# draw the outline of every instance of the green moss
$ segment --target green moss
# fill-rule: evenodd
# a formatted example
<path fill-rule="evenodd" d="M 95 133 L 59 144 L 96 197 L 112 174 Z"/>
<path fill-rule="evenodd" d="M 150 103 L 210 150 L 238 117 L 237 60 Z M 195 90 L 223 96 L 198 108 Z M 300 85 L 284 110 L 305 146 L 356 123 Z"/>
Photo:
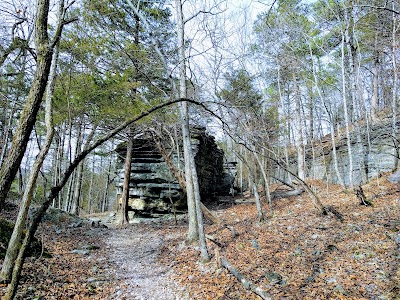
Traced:
<path fill-rule="evenodd" d="M 7 246 L 13 230 L 14 225 L 10 222 L 4 219 L 1 219 L 0 217 L 0 258 L 3 259 L 4 259 Z"/>
<path fill-rule="evenodd" d="M 4 259 L 7 249 L 9 241 L 11 237 L 13 231 L 14 225 L 13 223 L 7 220 L 0 218 L 0 259 Z M 27 256 L 39 256 L 42 252 L 42 244 L 38 239 L 34 238 L 30 246 L 28 247 L 27 252 Z M 45 256 L 47 257 L 51 256 L 50 254 L 45 251 L 44 252 Z M 23 234 L 23 239 L 25 235 L 25 231 Z"/>

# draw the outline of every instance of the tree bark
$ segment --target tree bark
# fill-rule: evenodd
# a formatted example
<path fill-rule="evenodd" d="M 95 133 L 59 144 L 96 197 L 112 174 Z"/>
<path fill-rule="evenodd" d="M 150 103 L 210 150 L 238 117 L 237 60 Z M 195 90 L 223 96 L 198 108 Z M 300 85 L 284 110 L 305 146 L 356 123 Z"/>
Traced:
<path fill-rule="evenodd" d="M 287 136 L 287 142 L 285 142 L 284 149 L 286 164 L 289 165 L 289 153 L 288 148 L 290 145 L 290 125 L 289 114 L 283 113 L 283 118 L 288 121 L 287 122 L 287 127 L 288 133 L 284 136 Z M 278 78 L 277 82 L 278 86 L 279 100 L 283 112 L 285 112 L 285 105 L 282 93 L 281 85 L 280 81 L 281 81 L 280 69 L 278 66 Z M 288 175 L 288 181 L 290 184 L 292 180 L 289 174 Z M 288 104 L 288 108 L 289 110 L 289 106 Z"/>
<path fill-rule="evenodd" d="M 129 187 L 130 181 L 131 167 L 132 159 L 133 145 L 133 141 L 131 136 L 128 137 L 127 146 L 127 151 L 125 159 L 124 170 L 124 175 L 123 190 L 121 198 L 122 198 L 121 216 L 122 218 L 121 223 L 122 225 L 130 223 L 129 222 L 128 210 L 129 200 Z"/>
<path fill-rule="evenodd" d="M 373 122 L 377 122 L 377 113 L 379 109 L 379 68 L 380 54 L 378 50 L 377 51 L 378 43 L 378 33 L 375 33 L 375 40 L 374 47 L 375 49 L 373 59 L 374 59 L 373 66 L 373 75 L 372 86 L 373 88 L 371 102 L 371 118 Z"/>
<path fill-rule="evenodd" d="M 94 181 L 95 161 L 94 157 L 93 156 L 92 163 L 91 176 L 90 181 L 88 193 L 88 197 L 87 212 L 89 214 L 91 214 L 92 210 L 92 206 L 93 190 Z"/>
<path fill-rule="evenodd" d="M 197 222 L 198 227 L 200 247 L 202 259 L 202 262 L 206 262 L 210 261 L 210 258 L 208 252 L 205 235 L 204 231 L 204 227 L 202 211 L 201 207 L 202 205 L 200 195 L 200 191 L 197 173 L 196 166 L 194 158 L 192 151 L 189 155 L 190 155 L 190 162 L 192 174 L 192 178 L 195 198 L 195 202 Z"/>
<path fill-rule="evenodd" d="M 20 249 L 22 236 L 26 221 L 29 208 L 32 200 L 36 185 L 38 175 L 49 150 L 54 136 L 54 130 L 52 112 L 52 106 L 55 82 L 55 78 L 58 58 L 58 43 L 54 50 L 52 61 L 52 65 L 49 78 L 46 96 L 45 111 L 46 135 L 45 144 L 41 149 L 31 170 L 27 184 L 20 206 L 16 222 L 8 246 L 0 275 L 0 281 L 4 281 L 7 282 L 11 280 L 13 268 Z"/>
<path fill-rule="evenodd" d="M 187 194 L 188 216 L 188 220 L 189 226 L 187 236 L 187 241 L 190 243 L 198 240 L 199 236 L 196 211 L 196 203 L 193 184 L 193 178 L 190 158 L 192 154 L 189 122 L 188 104 L 184 102 L 180 104 L 180 112 L 182 131 L 183 148 L 185 165 L 185 177 Z M 181 0 L 175 0 L 175 2 L 177 13 L 177 25 L 179 60 L 179 87 L 180 85 L 179 93 L 181 98 L 187 98 L 186 75 L 186 61 L 185 48 L 184 27 L 184 23 Z"/>
<path fill-rule="evenodd" d="M 255 201 L 258 215 L 258 221 L 260 222 L 264 221 L 264 215 L 258 191 L 258 187 L 256 182 L 255 177 L 252 173 L 256 173 L 253 171 L 245 157 L 241 156 L 240 154 L 236 152 L 237 155 L 242 162 L 246 165 L 248 172 L 249 180 L 249 184 L 252 185 L 253 193 L 255 197 Z"/>
<path fill-rule="evenodd" d="M 109 188 L 111 181 L 110 182 L 110 177 L 112 166 L 113 157 L 110 157 L 109 159 L 109 163 L 108 167 L 106 180 L 105 191 L 103 199 L 101 208 L 101 212 L 104 212 L 108 210 L 108 204 Z"/>
<path fill-rule="evenodd" d="M 394 165 L 393 169 L 395 172 L 399 166 L 398 138 L 397 131 L 397 125 L 396 127 L 397 119 L 397 111 L 398 99 L 397 101 L 398 93 L 398 82 L 397 63 L 397 59 L 396 55 L 398 47 L 397 42 L 396 36 L 397 32 L 396 30 L 397 26 L 397 16 L 393 12 L 392 21 L 392 28 L 393 26 L 392 33 L 392 52 L 391 50 L 393 73 L 392 101 L 391 105 L 392 107 L 392 137 L 394 145 Z M 394 0 L 392 3 L 394 9 Z"/>
<path fill-rule="evenodd" d="M 73 187 L 71 191 L 71 213 L 77 215 L 79 215 L 79 211 L 81 192 L 81 184 L 83 176 L 83 167 L 84 161 L 82 161 L 78 167 L 75 173 L 75 181 L 73 185 Z M 82 130 L 84 133 L 85 129 L 85 126 L 81 124 L 84 122 L 81 119 L 78 125 L 78 135 L 76 141 L 75 154 L 80 152 L 81 150 L 81 146 L 83 142 L 83 137 Z"/>
<path fill-rule="evenodd" d="M 310 53 L 312 58 L 313 70 L 314 84 L 316 88 L 317 92 L 319 96 L 322 101 L 325 111 L 329 118 L 329 127 L 331 136 L 332 148 L 332 156 L 334 167 L 335 172 L 339 183 L 343 186 L 344 186 L 344 182 L 341 175 L 340 171 L 339 171 L 337 155 L 336 146 L 334 117 L 332 116 L 332 112 L 328 108 L 325 98 L 321 91 L 319 84 L 318 77 L 316 73 L 314 59 L 312 51 L 310 46 Z"/>
<path fill-rule="evenodd" d="M 80 210 L 80 202 L 82 185 L 83 173 L 84 161 L 82 161 L 78 167 L 77 169 L 75 185 L 73 195 L 72 204 L 72 208 L 71 213 L 75 215 L 79 216 Z"/>
<path fill-rule="evenodd" d="M 349 168 L 348 172 L 349 176 L 349 182 L 350 188 L 353 188 L 353 162 L 351 142 L 350 135 L 350 121 L 348 111 L 348 104 L 346 92 L 346 87 L 345 64 L 345 53 L 344 49 L 345 45 L 345 38 L 348 34 L 347 29 L 348 31 L 348 25 L 346 25 L 346 27 L 345 31 L 342 35 L 341 51 L 341 55 L 342 83 L 342 94 L 344 114 L 345 119 L 346 133 L 346 138 L 348 154 L 349 162 Z"/>
<path fill-rule="evenodd" d="M 298 175 L 298 177 L 304 180 L 305 176 L 305 163 L 304 144 L 303 135 L 301 110 L 301 99 L 297 76 L 293 75 L 294 90 L 296 102 L 296 109 L 297 141 L 296 145 L 297 151 Z"/>
<path fill-rule="evenodd" d="M 271 198 L 269 182 L 267 174 L 261 161 L 257 153 L 254 152 L 254 157 L 255 157 L 258 164 L 264 180 L 265 192 L 266 197 L 269 207 L 270 211 L 272 212 L 273 209 L 272 204 L 272 198 Z"/>
<path fill-rule="evenodd" d="M 63 20 L 59 19 L 59 24 L 56 31 L 56 35 L 50 45 L 47 31 L 48 25 L 49 0 L 37 0 L 37 10 L 35 20 L 35 41 L 37 57 L 37 63 L 32 85 L 29 92 L 28 96 L 21 113 L 18 126 L 13 136 L 11 148 L 0 170 L 0 212 L 4 206 L 4 203 L 16 174 L 23 158 L 33 127 L 35 123 L 45 90 L 48 79 L 51 64 L 53 47 L 60 38 L 63 26 Z"/>

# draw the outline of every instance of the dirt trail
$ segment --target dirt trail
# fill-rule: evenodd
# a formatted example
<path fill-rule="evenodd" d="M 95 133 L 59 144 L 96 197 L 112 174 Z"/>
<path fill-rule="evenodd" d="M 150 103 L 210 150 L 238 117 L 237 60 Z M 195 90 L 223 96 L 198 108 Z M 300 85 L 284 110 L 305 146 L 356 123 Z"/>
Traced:
<path fill-rule="evenodd" d="M 117 285 L 115 294 L 109 298 L 112 299 L 161 300 L 167 300 L 188 299 L 185 293 L 171 277 L 173 275 L 172 268 L 167 265 L 162 265 L 158 260 L 158 256 L 162 248 L 169 240 L 177 237 L 177 234 L 166 234 L 155 226 L 140 224 L 142 225 L 132 225 L 124 229 L 114 229 L 105 241 L 110 254 L 110 263 L 113 267 L 115 274 Z"/>

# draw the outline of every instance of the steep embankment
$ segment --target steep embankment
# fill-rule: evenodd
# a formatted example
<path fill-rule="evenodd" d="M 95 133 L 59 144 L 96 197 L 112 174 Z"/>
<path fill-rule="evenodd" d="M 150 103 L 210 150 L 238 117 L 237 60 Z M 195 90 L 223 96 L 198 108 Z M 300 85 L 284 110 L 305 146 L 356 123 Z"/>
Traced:
<path fill-rule="evenodd" d="M 230 230 L 213 225 L 206 228 L 208 232 L 219 245 L 209 242 L 210 253 L 214 253 L 217 248 L 220 256 L 229 260 L 249 280 L 271 295 L 272 299 L 400 299 L 400 289 L 399 251 L 400 243 L 400 186 L 390 183 L 384 176 L 363 187 L 367 198 L 373 202 L 373 206 L 362 206 L 353 191 L 345 191 L 341 187 L 316 181 L 310 182 L 324 204 L 333 206 L 344 215 L 344 221 L 340 222 L 333 215 L 325 216 L 319 215 L 312 205 L 307 195 L 275 200 L 273 216 L 263 223 L 258 223 L 255 204 L 243 204 L 218 212 L 222 219 L 236 230 L 237 235 L 233 236 Z M 174 267 L 180 281 L 192 291 L 193 299 L 260 299 L 251 292 L 247 290 L 226 270 L 218 269 L 214 261 L 208 264 L 198 264 L 199 254 L 194 248 L 179 249 L 179 243 L 169 245 L 166 253 L 175 253 L 177 263 Z M 166 255 L 166 260 L 170 259 L 170 255 Z"/>

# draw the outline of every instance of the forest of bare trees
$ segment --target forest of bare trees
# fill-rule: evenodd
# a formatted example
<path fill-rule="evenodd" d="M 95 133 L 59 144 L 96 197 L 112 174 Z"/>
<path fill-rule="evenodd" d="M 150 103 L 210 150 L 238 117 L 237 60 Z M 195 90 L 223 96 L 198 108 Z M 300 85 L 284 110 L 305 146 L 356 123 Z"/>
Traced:
<path fill-rule="evenodd" d="M 190 126 L 203 126 L 214 135 L 230 160 L 238 161 L 237 185 L 239 190 L 251 190 L 255 193 L 259 220 L 264 219 L 258 187 L 262 187 L 265 198 L 271 204 L 269 184 L 279 181 L 291 186 L 293 180 L 301 185 L 313 196 L 315 207 L 325 213 L 325 207 L 306 183 L 307 179 L 318 178 L 350 188 L 366 182 L 375 174 L 370 169 L 378 150 L 385 152 L 385 168 L 394 171 L 399 167 L 400 150 L 399 119 L 400 2 L 396 0 L 237 1 L 99 0 L 20 0 L 1 2 L 0 10 L 0 211 L 12 200 L 20 205 L 18 218 L 1 273 L 1 280 L 16 285 L 23 259 L 22 230 L 27 225 L 30 206 L 40 207 L 25 238 L 24 246 L 34 235 L 37 225 L 48 206 L 78 215 L 116 210 L 115 184 L 118 175 L 115 146 L 126 142 L 128 149 L 135 137 L 147 132 L 176 127 L 181 135 L 184 158 L 184 168 L 189 218 L 188 241 L 200 240 L 203 261 L 209 260 L 204 234 L 199 187 L 190 140 Z M 129 196 L 130 150 L 127 150 L 123 204 L 124 222 L 129 222 L 126 208 Z M 9 297 L 16 293 L 10 288 Z"/>

